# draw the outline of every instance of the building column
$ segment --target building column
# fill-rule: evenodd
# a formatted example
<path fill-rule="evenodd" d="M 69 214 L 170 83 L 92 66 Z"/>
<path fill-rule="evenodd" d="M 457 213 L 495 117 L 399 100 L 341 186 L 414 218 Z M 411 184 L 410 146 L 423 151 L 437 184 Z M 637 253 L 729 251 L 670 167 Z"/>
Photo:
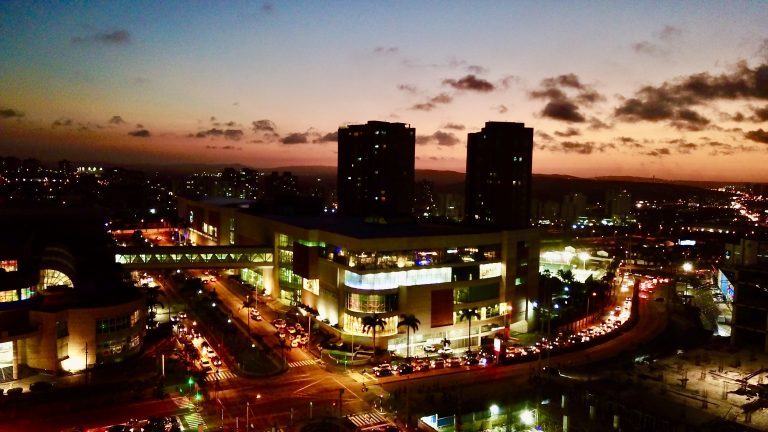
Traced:
<path fill-rule="evenodd" d="M 18 344 L 18 340 L 13 340 L 12 343 L 12 375 L 14 380 L 19 380 L 19 367 Z"/>

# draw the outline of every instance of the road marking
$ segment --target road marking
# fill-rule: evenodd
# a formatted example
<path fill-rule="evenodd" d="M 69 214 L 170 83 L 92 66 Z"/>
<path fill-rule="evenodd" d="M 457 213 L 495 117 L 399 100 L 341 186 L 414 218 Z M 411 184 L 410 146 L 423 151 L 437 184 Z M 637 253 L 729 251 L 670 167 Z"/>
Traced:
<path fill-rule="evenodd" d="M 210 382 L 221 381 L 233 378 L 236 378 L 236 375 L 232 372 L 228 370 L 223 370 L 225 371 L 220 371 L 212 373 L 207 374 L 203 381 Z"/>
<path fill-rule="evenodd" d="M 302 361 L 290 362 L 288 363 L 289 367 L 294 368 L 298 367 L 307 366 L 318 364 L 320 363 L 320 359 L 312 359 L 308 360 L 304 360 Z"/>

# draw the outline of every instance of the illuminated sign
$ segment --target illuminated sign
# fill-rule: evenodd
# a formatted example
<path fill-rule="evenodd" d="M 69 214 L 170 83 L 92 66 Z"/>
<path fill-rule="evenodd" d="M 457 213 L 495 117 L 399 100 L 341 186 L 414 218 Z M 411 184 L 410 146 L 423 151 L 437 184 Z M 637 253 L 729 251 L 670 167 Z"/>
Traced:
<path fill-rule="evenodd" d="M 682 240 L 682 239 L 678 241 L 678 245 L 683 246 L 694 246 L 696 245 L 696 241 L 694 240 Z"/>

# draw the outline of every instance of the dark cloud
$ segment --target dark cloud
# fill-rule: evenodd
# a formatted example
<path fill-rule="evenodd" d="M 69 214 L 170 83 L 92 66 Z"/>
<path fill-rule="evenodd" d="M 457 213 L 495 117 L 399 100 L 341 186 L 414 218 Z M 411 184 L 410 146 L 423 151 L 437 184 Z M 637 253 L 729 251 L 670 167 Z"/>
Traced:
<path fill-rule="evenodd" d="M 236 147 L 232 145 L 226 145 L 221 147 L 222 150 L 242 150 L 242 147 Z"/>
<path fill-rule="evenodd" d="M 635 139 L 630 137 L 622 136 L 616 138 L 616 142 L 617 140 L 623 148 L 627 148 L 635 150 L 645 147 Z"/>
<path fill-rule="evenodd" d="M 375 53 L 373 54 L 379 54 L 386 55 L 395 54 L 400 50 L 396 47 L 389 47 L 379 46 L 374 48 L 373 52 Z"/>
<path fill-rule="evenodd" d="M 670 150 L 666 148 L 662 148 L 658 149 L 652 150 L 643 154 L 647 156 L 658 157 L 666 156 L 671 154 Z"/>
<path fill-rule="evenodd" d="M 499 85 L 501 88 L 505 88 L 505 89 L 511 86 L 512 84 L 520 82 L 520 78 L 517 76 L 512 75 L 508 75 L 500 80 Z"/>
<path fill-rule="evenodd" d="M 327 142 L 338 142 L 338 131 L 334 131 L 336 132 L 331 132 L 326 134 L 321 137 L 320 137 L 318 141 L 322 143 Z"/>
<path fill-rule="evenodd" d="M 547 104 L 541 113 L 545 117 L 570 122 L 585 122 L 585 117 L 581 114 L 580 115 L 578 106 L 570 100 L 553 100 Z"/>
<path fill-rule="evenodd" d="M 73 121 L 71 119 L 67 118 L 61 118 L 56 120 L 52 123 L 52 127 L 69 127 L 73 125 Z"/>
<path fill-rule="evenodd" d="M 205 131 L 201 131 L 194 134 L 194 138 L 219 137 L 223 137 L 228 140 L 239 141 L 243 137 L 244 133 L 241 129 L 226 129 L 212 128 Z"/>
<path fill-rule="evenodd" d="M 708 119 L 704 117 L 697 112 L 687 108 L 684 108 L 677 110 L 675 117 L 671 124 L 674 127 L 685 130 L 697 131 L 701 130 L 711 122 Z"/>
<path fill-rule="evenodd" d="M 470 74 L 458 80 L 450 79 L 443 80 L 443 85 L 448 85 L 458 90 L 462 90 L 484 92 L 489 92 L 494 90 L 495 86 L 491 83 L 481 78 L 477 78 L 474 74 Z"/>
<path fill-rule="evenodd" d="M 108 121 L 109 124 L 119 125 L 127 123 L 122 119 L 122 117 L 118 115 L 114 115 L 116 116 L 112 116 Z"/>
<path fill-rule="evenodd" d="M 15 118 L 13 117 L 19 118 L 23 117 L 26 115 L 22 112 L 14 109 L 8 108 L 4 109 L 0 109 L 0 119 Z"/>
<path fill-rule="evenodd" d="M 768 105 L 764 106 L 766 107 L 760 108 L 753 108 L 754 116 L 750 119 L 757 122 L 761 122 L 768 121 Z"/>
<path fill-rule="evenodd" d="M 662 40 L 667 42 L 672 41 L 678 38 L 682 35 L 683 31 L 679 28 L 675 27 L 671 25 L 666 25 L 657 33 L 657 37 Z"/>
<path fill-rule="evenodd" d="M 554 141 L 554 138 L 550 135 L 545 132 L 537 130 L 535 132 L 536 136 L 540 138 L 545 141 Z"/>
<path fill-rule="evenodd" d="M 484 67 L 477 65 L 469 65 L 471 66 L 467 66 L 467 71 L 473 74 L 479 74 L 477 75 L 483 74 L 488 72 L 488 69 Z"/>
<path fill-rule="evenodd" d="M 540 114 L 545 117 L 568 122 L 585 122 L 586 118 L 580 111 L 579 104 L 589 106 L 606 99 L 591 86 L 582 83 L 576 75 L 571 73 L 543 79 L 538 89 L 529 92 L 529 97 L 533 99 L 544 99 L 549 101 Z"/>
<path fill-rule="evenodd" d="M 260 8 L 261 12 L 268 14 L 271 14 L 274 10 L 274 6 L 270 3 L 264 3 Z"/>
<path fill-rule="evenodd" d="M 504 113 L 508 112 L 508 108 L 504 105 L 502 104 L 492 108 L 495 110 L 500 114 L 504 114 Z"/>
<path fill-rule="evenodd" d="M 710 122 L 690 108 L 718 100 L 748 100 L 753 99 L 768 100 L 768 64 L 764 64 L 752 69 L 744 62 L 737 64 L 732 72 L 719 75 L 712 75 L 708 73 L 700 73 L 684 77 L 656 86 L 646 86 L 637 91 L 633 97 L 625 100 L 614 111 L 614 115 L 621 120 L 629 122 L 648 121 L 652 122 L 671 121 L 675 127 L 698 130 Z"/>
<path fill-rule="evenodd" d="M 632 43 L 631 48 L 637 53 L 647 55 L 654 57 L 662 57 L 667 55 L 667 51 L 655 44 L 647 41 L 640 41 L 642 42 Z"/>
<path fill-rule="evenodd" d="M 449 95 L 445 93 L 442 93 L 438 95 L 433 97 L 429 101 L 421 103 L 416 104 L 411 107 L 412 110 L 430 111 L 435 108 L 440 104 L 447 104 L 452 102 L 453 98 Z"/>
<path fill-rule="evenodd" d="M 141 124 L 136 124 L 136 128 L 139 129 L 141 129 L 145 127 Z"/>
<path fill-rule="evenodd" d="M 139 129 L 134 131 L 128 132 L 128 135 L 135 137 L 146 138 L 151 136 L 150 131 L 149 131 L 145 129 Z"/>
<path fill-rule="evenodd" d="M 595 130 L 610 129 L 614 126 L 609 124 L 608 124 L 597 118 L 593 117 L 592 116 L 589 120 L 589 124 L 588 128 L 591 130 Z"/>
<path fill-rule="evenodd" d="M 275 123 L 270 120 L 262 119 L 263 120 L 252 121 L 252 128 L 254 132 L 267 131 L 272 132 L 276 132 L 276 127 Z"/>
<path fill-rule="evenodd" d="M 450 147 L 454 146 L 460 142 L 460 139 L 455 135 L 453 133 L 441 131 L 437 131 L 431 135 L 422 135 L 416 137 L 416 144 L 421 145 L 425 145 L 435 143 L 439 146 Z"/>
<path fill-rule="evenodd" d="M 408 93 L 413 94 L 415 94 L 417 91 L 416 87 L 411 85 L 405 84 L 401 84 L 397 86 L 398 90 Z"/>
<path fill-rule="evenodd" d="M 565 141 L 560 143 L 562 150 L 567 153 L 587 154 L 591 154 L 595 148 L 595 144 L 591 142 L 579 142 Z"/>
<path fill-rule="evenodd" d="M 304 144 L 309 142 L 308 137 L 309 133 L 290 133 L 280 141 L 284 144 Z"/>
<path fill-rule="evenodd" d="M 75 37 L 71 39 L 72 43 L 77 44 L 98 43 L 108 45 L 122 45 L 130 43 L 130 33 L 125 30 L 116 30 L 116 31 L 105 33 L 99 33 L 81 37 Z"/>
<path fill-rule="evenodd" d="M 447 123 L 442 126 L 442 127 L 446 129 L 459 130 L 464 130 L 465 128 L 465 126 L 461 124 L 453 123 Z"/>
<path fill-rule="evenodd" d="M 239 129 L 226 129 L 224 132 L 224 137 L 229 140 L 238 141 L 243 137 L 243 131 Z"/>
<path fill-rule="evenodd" d="M 554 134 L 559 137 L 568 137 L 577 136 L 581 135 L 580 131 L 574 128 L 568 128 L 564 131 L 555 131 Z"/>
<path fill-rule="evenodd" d="M 745 132 L 744 137 L 750 140 L 761 143 L 768 144 L 768 131 L 764 131 L 761 127 L 761 129 Z"/>
<path fill-rule="evenodd" d="M 695 143 L 685 142 L 681 142 L 683 143 L 678 143 L 676 148 L 679 153 L 685 154 L 689 154 L 694 151 L 698 149 L 699 146 Z"/>

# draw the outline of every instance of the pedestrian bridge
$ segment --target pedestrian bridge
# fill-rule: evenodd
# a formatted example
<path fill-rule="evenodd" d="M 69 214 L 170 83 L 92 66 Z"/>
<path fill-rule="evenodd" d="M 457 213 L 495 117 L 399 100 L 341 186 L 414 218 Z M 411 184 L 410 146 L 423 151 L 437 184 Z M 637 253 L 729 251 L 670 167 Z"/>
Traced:
<path fill-rule="evenodd" d="M 115 256 L 115 261 L 127 269 L 136 270 L 179 269 L 236 268 L 269 267 L 274 266 L 274 258 L 273 247 L 216 246 L 172 246 L 138 247 L 118 247 Z"/>

